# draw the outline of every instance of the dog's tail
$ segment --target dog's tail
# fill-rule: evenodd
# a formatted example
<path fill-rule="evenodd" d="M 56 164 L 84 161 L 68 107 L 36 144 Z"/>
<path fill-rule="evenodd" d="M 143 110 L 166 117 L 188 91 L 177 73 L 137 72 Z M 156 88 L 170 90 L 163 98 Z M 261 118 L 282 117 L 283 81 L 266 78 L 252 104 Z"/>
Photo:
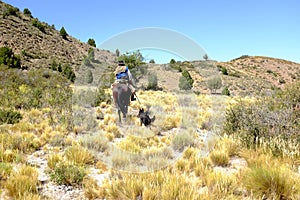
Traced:
<path fill-rule="evenodd" d="M 155 116 L 153 116 L 151 120 L 151 123 L 155 121 Z"/>

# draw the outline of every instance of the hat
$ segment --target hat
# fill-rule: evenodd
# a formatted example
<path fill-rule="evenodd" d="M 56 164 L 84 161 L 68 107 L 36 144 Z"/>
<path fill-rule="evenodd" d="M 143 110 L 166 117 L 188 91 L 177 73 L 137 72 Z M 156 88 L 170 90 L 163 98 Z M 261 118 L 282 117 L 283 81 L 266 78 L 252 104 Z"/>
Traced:
<path fill-rule="evenodd" d="M 118 63 L 119 66 L 125 66 L 125 62 L 123 60 L 119 60 Z"/>

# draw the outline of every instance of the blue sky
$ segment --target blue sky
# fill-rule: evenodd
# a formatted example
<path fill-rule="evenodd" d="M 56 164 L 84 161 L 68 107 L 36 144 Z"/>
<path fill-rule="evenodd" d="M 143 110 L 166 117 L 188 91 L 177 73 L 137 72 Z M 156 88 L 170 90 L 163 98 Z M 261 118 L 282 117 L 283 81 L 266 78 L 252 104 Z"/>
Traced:
<path fill-rule="evenodd" d="M 182 1 L 160 0 L 144 1 L 132 0 L 124 1 L 92 0 L 81 1 L 59 0 L 44 1 L 38 0 L 2 0 L 5 2 L 17 7 L 22 11 L 25 7 L 31 11 L 33 16 L 52 25 L 53 23 L 58 31 L 63 26 L 69 34 L 84 42 L 90 38 L 94 38 L 98 47 L 112 37 L 130 30 L 151 27 L 166 29 L 175 31 L 191 39 L 204 49 L 211 59 L 222 61 L 227 61 L 242 55 L 254 55 L 274 57 L 294 61 L 300 63 L 300 1 L 296 0 L 254 0 L 250 1 L 234 0 L 208 0 L 204 1 L 200 0 L 188 0 Z M 173 55 L 168 55 L 163 51 L 157 51 L 152 53 L 148 50 L 145 56 L 148 60 L 152 58 L 157 62 L 168 62 Z"/>

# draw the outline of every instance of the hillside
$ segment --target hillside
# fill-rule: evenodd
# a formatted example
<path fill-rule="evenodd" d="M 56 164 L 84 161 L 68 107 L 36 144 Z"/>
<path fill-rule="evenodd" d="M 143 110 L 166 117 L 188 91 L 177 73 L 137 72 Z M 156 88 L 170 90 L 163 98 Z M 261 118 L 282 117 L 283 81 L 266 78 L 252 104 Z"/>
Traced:
<path fill-rule="evenodd" d="M 13 49 L 13 52 L 21 56 L 22 68 L 50 68 L 53 62 L 61 64 L 67 64 L 76 70 L 82 63 L 87 55 L 91 46 L 69 35 L 64 40 L 54 25 L 50 25 L 22 12 L 18 9 L 5 3 L 0 1 L 0 17 L 1 15 L 0 27 L 1 37 L 0 42 L 0 46 L 6 46 Z M 95 49 L 95 58 L 104 63 L 112 63 L 115 59 L 114 55 L 107 51 L 103 50 Z"/>

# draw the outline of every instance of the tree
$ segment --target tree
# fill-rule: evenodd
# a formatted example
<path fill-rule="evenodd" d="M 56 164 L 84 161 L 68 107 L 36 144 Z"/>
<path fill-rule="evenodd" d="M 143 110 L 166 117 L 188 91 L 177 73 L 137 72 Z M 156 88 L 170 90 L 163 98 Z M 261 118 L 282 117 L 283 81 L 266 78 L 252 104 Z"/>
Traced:
<path fill-rule="evenodd" d="M 68 34 L 63 26 L 60 30 L 60 35 L 61 35 L 63 39 L 67 39 Z"/>
<path fill-rule="evenodd" d="M 205 54 L 203 55 L 203 59 L 207 61 L 208 60 L 208 56 L 209 55 Z"/>
<path fill-rule="evenodd" d="M 175 64 L 176 63 L 175 59 L 171 59 L 170 62 L 170 64 Z"/>
<path fill-rule="evenodd" d="M 153 59 L 152 59 L 148 62 L 151 63 L 155 64 L 155 60 Z"/>
<path fill-rule="evenodd" d="M 140 65 L 144 64 L 143 60 L 145 59 L 143 57 L 139 50 L 131 53 L 127 53 L 120 56 L 118 60 L 124 60 L 126 65 L 127 65 L 129 69 L 132 69 Z"/>
<path fill-rule="evenodd" d="M 224 89 L 222 91 L 222 95 L 225 95 L 230 96 L 230 92 L 228 88 L 229 87 L 224 87 Z"/>
<path fill-rule="evenodd" d="M 208 87 L 213 95 L 214 94 L 215 94 L 217 89 L 220 89 L 222 86 L 222 80 L 220 76 L 215 76 L 213 77 L 209 79 L 208 79 L 207 83 Z"/>
<path fill-rule="evenodd" d="M 91 46 L 96 47 L 96 44 L 94 39 L 90 38 L 89 38 L 87 43 Z"/>
<path fill-rule="evenodd" d="M 120 55 L 120 53 L 119 49 L 116 49 L 116 56 L 119 57 Z"/>

